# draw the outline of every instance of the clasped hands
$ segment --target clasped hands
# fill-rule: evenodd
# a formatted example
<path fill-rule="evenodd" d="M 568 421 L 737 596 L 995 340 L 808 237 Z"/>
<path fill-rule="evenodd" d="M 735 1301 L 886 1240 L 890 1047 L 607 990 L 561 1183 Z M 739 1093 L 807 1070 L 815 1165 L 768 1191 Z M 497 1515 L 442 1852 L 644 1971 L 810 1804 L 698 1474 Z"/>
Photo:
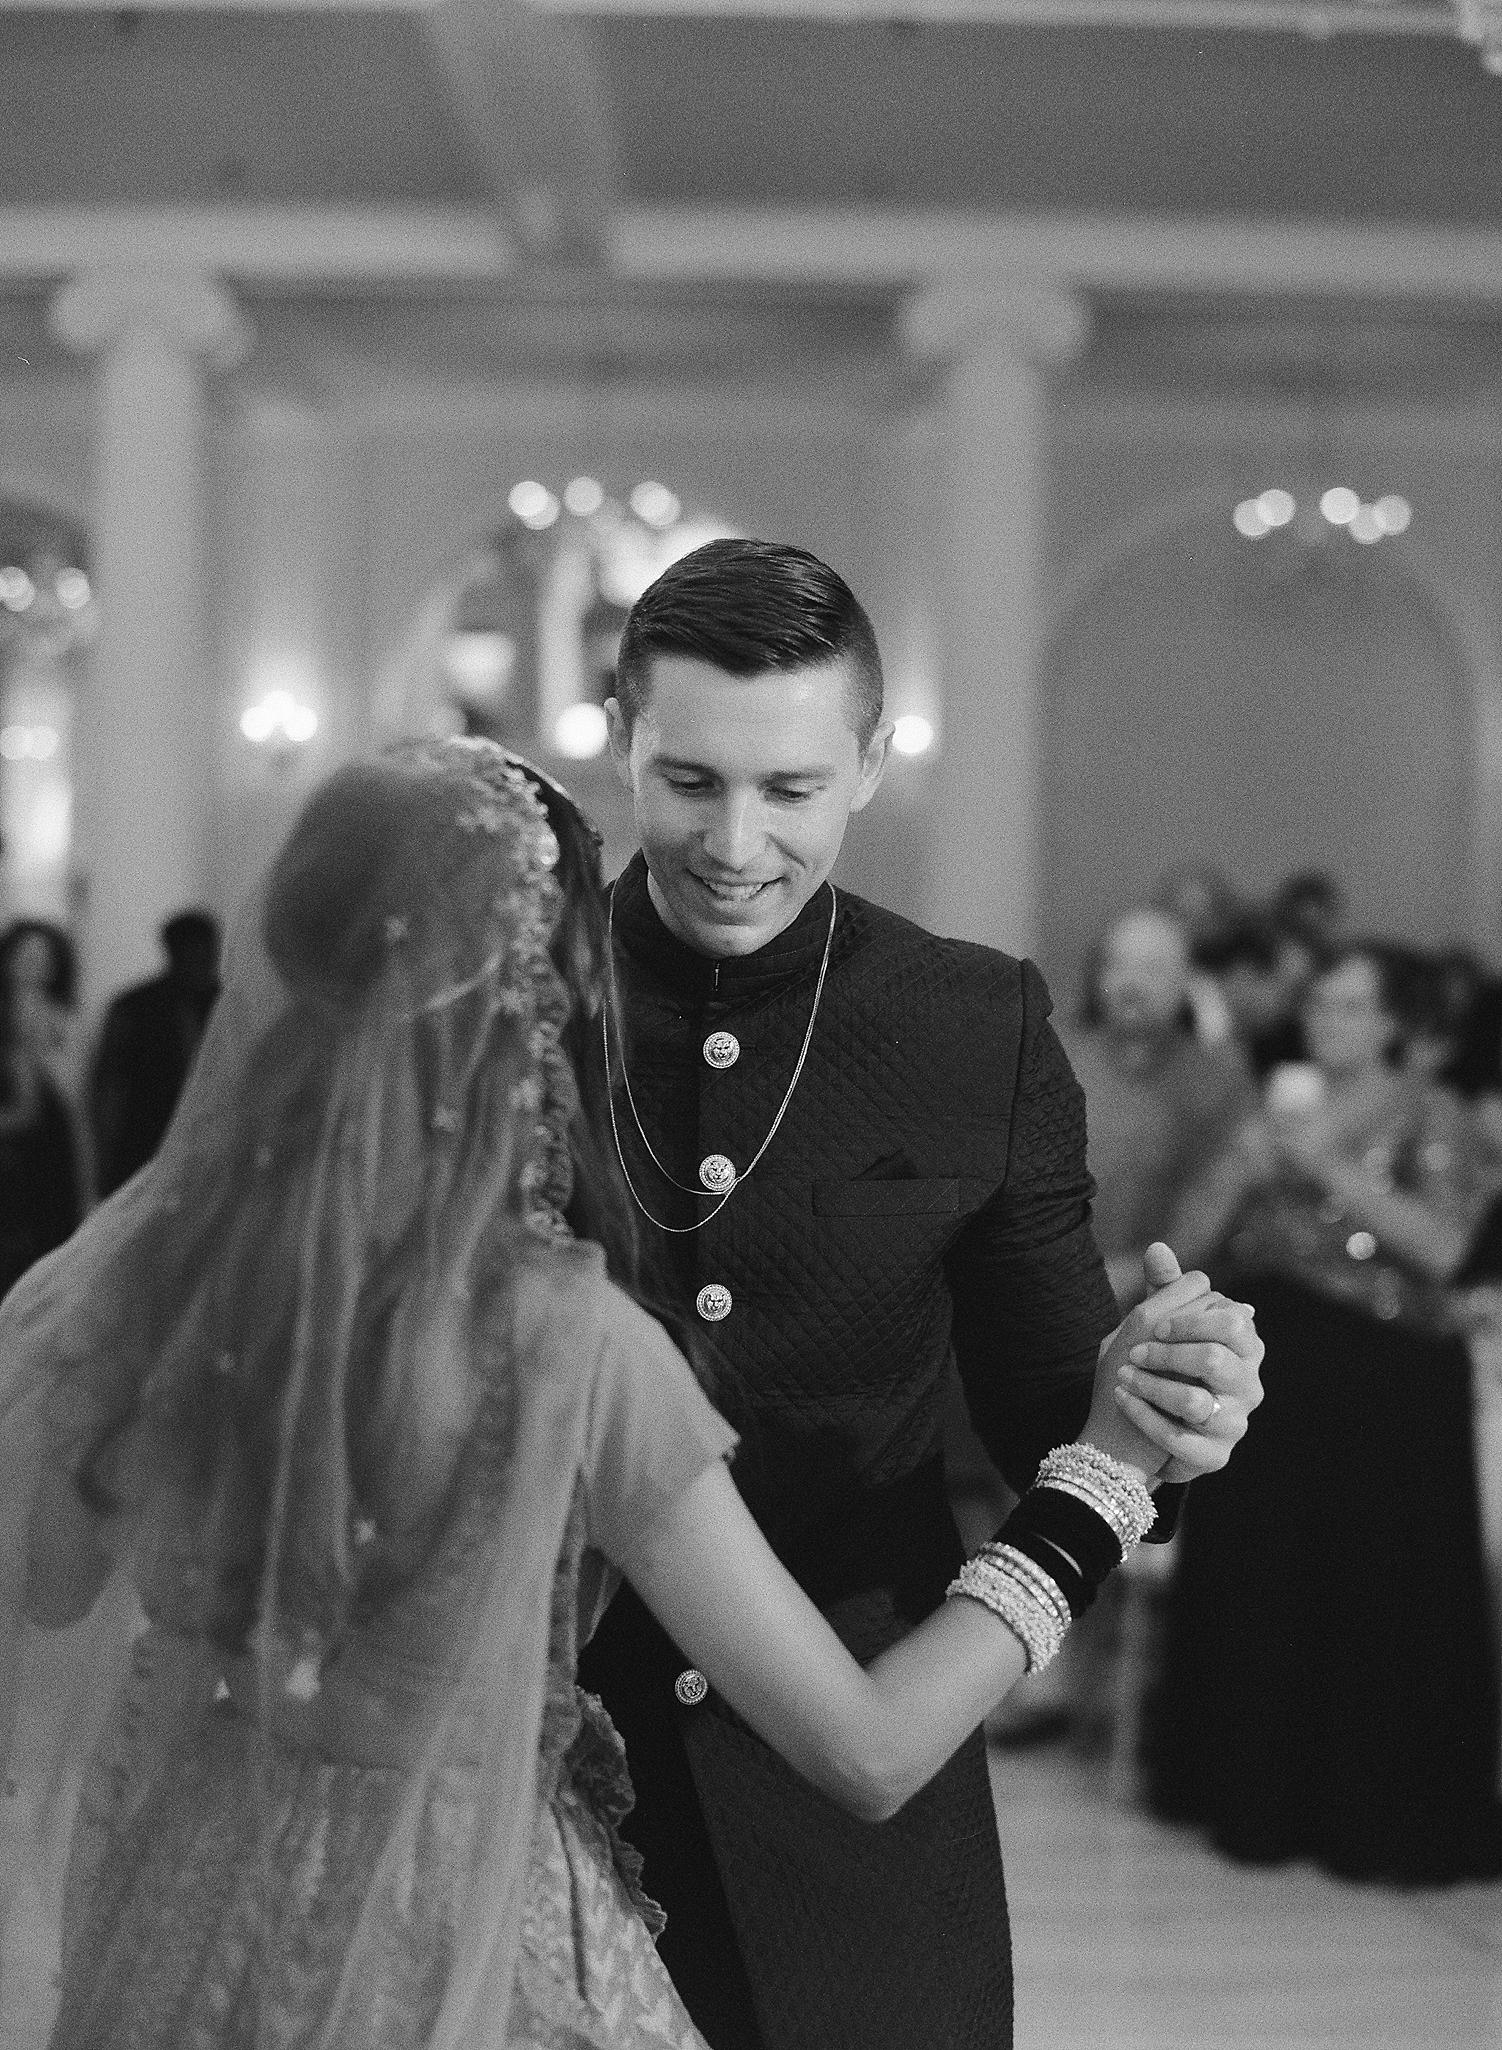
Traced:
<path fill-rule="evenodd" d="M 1143 1266 L 1151 1291 L 1102 1343 L 1088 1437 L 1161 1481 L 1183 1482 L 1220 1470 L 1247 1429 L 1249 1414 L 1264 1399 L 1259 1372 L 1264 1353 L 1251 1307 L 1216 1292 L 1202 1272 L 1182 1273 L 1172 1249 L 1161 1243 L 1149 1247 Z"/>

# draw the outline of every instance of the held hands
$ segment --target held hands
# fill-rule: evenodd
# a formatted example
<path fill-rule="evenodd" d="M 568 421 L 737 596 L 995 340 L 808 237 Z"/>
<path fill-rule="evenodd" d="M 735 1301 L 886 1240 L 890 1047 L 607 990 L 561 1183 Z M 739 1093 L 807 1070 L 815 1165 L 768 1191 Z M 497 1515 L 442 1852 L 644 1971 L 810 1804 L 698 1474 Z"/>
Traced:
<path fill-rule="evenodd" d="M 1139 1467 L 1149 1478 L 1179 1482 L 1220 1470 L 1247 1429 L 1249 1413 L 1263 1398 L 1258 1370 L 1265 1350 L 1256 1332 L 1251 1309 L 1216 1293 L 1202 1273 L 1182 1274 L 1171 1248 L 1155 1243 L 1145 1257 L 1146 1276 L 1152 1291 L 1103 1343 L 1086 1438 L 1114 1456 Z"/>

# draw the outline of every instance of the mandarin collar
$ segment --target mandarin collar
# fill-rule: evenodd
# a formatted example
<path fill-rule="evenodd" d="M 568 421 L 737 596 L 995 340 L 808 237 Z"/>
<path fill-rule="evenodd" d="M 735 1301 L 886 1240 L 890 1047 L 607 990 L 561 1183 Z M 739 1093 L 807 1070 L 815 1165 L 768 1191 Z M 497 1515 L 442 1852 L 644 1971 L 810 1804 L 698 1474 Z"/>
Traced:
<path fill-rule="evenodd" d="M 668 930 L 651 899 L 644 856 L 636 853 L 613 885 L 613 926 L 616 945 L 628 960 L 642 967 L 682 998 L 736 1003 L 817 973 L 829 933 L 830 885 L 822 885 L 791 924 L 753 954 L 712 959 L 693 948 Z"/>

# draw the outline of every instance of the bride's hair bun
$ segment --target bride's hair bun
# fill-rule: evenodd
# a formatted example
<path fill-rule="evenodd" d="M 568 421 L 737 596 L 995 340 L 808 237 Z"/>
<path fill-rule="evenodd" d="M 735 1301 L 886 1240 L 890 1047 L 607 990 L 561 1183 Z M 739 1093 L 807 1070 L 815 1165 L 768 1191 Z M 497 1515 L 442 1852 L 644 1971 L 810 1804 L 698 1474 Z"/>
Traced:
<path fill-rule="evenodd" d="M 393 934 L 413 918 L 421 881 L 433 858 L 423 839 L 443 832 L 445 803 L 452 812 L 452 798 L 441 793 L 439 777 L 416 775 L 392 761 L 366 761 L 339 770 L 308 802 L 269 877 L 261 930 L 269 956 L 293 994 L 339 1004 L 360 997 L 380 974 Z"/>

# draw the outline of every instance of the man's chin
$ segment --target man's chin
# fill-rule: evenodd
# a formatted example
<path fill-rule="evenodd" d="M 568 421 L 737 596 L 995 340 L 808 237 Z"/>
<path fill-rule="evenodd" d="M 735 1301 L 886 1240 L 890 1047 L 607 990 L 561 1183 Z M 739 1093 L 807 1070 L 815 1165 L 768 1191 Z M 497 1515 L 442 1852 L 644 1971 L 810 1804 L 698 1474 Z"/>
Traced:
<path fill-rule="evenodd" d="M 784 927 L 769 920 L 755 926 L 741 924 L 705 925 L 692 943 L 698 951 L 715 958 L 737 958 L 753 954 L 773 940 Z"/>
<path fill-rule="evenodd" d="M 707 891 L 691 885 L 691 903 L 676 895 L 667 899 L 667 925 L 697 951 L 713 958 L 732 958 L 754 954 L 776 937 L 797 914 L 798 905 L 790 906 L 785 891 L 774 887 L 762 893 L 758 899 L 718 906 L 709 900 Z"/>

